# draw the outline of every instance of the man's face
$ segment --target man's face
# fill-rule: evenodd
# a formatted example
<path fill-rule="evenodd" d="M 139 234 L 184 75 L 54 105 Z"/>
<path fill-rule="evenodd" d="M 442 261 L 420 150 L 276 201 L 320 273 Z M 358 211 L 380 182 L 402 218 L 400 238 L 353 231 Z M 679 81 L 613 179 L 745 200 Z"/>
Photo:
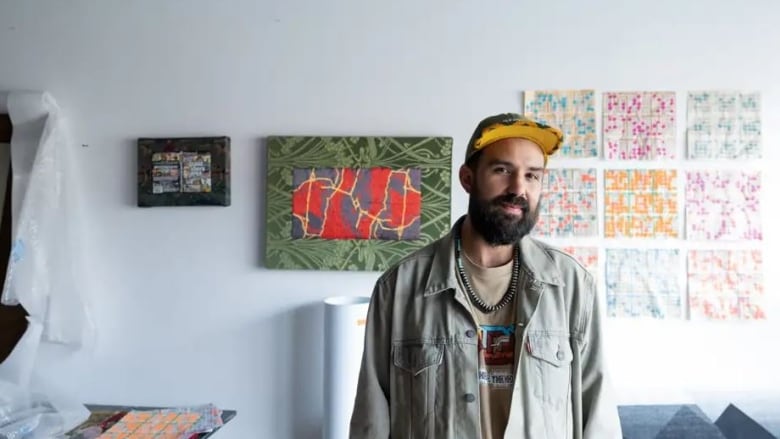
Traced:
<path fill-rule="evenodd" d="M 532 230 L 538 219 L 544 169 L 544 156 L 539 147 L 530 140 L 513 138 L 499 141 L 485 148 L 478 160 L 475 171 L 467 167 L 461 171 L 462 182 L 470 195 L 468 213 L 475 230 L 491 245 L 506 245 L 515 243 Z M 463 176 L 464 171 L 468 176 Z"/>

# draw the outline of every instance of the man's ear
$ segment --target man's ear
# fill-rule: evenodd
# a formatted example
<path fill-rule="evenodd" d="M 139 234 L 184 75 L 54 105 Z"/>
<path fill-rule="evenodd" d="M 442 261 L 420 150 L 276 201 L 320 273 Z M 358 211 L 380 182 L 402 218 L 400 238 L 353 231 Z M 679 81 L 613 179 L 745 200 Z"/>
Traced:
<path fill-rule="evenodd" d="M 475 176 L 471 168 L 464 164 L 459 168 L 459 179 L 462 186 L 465 191 L 470 195 L 472 190 L 473 184 L 473 180 Z"/>

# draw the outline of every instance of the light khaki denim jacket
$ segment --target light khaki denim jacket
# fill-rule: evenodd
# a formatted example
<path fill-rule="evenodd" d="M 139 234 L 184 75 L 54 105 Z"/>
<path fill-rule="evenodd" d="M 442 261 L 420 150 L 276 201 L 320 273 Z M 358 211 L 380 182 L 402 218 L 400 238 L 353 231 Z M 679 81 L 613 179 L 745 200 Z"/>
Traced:
<path fill-rule="evenodd" d="M 402 260 L 378 279 L 369 306 L 363 355 L 350 429 L 350 439 L 378 438 L 477 439 L 481 437 L 479 397 L 477 329 L 457 277 L 451 233 Z M 521 242 L 522 264 L 516 338 L 517 367 L 510 414 L 505 438 L 551 439 L 617 439 L 622 437 L 617 410 L 605 375 L 598 301 L 593 277 L 570 256 L 526 235 Z"/>

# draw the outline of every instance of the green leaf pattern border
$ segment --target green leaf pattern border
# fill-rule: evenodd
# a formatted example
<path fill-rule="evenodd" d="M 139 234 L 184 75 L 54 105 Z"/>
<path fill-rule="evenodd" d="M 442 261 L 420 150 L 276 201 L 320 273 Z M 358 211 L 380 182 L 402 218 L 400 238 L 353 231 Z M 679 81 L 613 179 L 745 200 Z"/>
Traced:
<path fill-rule="evenodd" d="M 452 152 L 453 139 L 449 137 L 332 137 L 310 136 L 269 136 L 267 140 L 266 242 L 265 267 L 275 269 L 299 269 L 361 271 L 383 271 L 413 251 L 430 243 L 446 234 L 450 227 Z M 292 168 L 341 167 L 381 167 L 395 168 L 421 168 L 421 230 L 419 239 L 401 241 L 370 239 L 350 240 L 292 239 Z"/>

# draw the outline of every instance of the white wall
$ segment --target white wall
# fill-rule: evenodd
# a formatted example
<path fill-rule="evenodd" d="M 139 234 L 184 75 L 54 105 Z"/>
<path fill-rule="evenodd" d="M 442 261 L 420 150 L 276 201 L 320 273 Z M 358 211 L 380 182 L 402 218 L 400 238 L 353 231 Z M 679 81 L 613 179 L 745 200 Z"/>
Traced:
<path fill-rule="evenodd" d="M 211 401 L 240 412 L 220 438 L 316 438 L 321 421 L 321 300 L 329 295 L 367 295 L 378 273 L 304 272 L 269 271 L 262 267 L 264 160 L 261 138 L 270 134 L 449 135 L 456 139 L 455 161 L 458 165 L 467 139 L 479 118 L 499 111 L 517 111 L 522 89 L 593 88 L 599 92 L 642 89 L 686 90 L 716 88 L 759 90 L 763 93 L 766 169 L 778 159 L 780 103 L 780 3 L 773 0 L 628 2 L 624 0 L 534 2 L 515 0 L 472 1 L 456 0 L 368 2 L 353 0 L 118 1 L 5 1 L 0 2 L 0 89 L 42 89 L 51 92 L 71 121 L 83 170 L 92 264 L 93 304 L 100 337 L 94 351 L 43 367 L 83 401 L 142 404 L 187 404 Z M 677 383 L 734 388 L 763 387 L 777 361 L 775 324 L 730 326 L 623 322 L 609 322 L 610 346 L 618 384 L 627 388 L 637 383 L 675 387 Z M 233 137 L 233 204 L 227 208 L 135 208 L 135 138 L 142 136 L 223 135 Z M 776 203 L 764 205 L 768 295 L 777 291 L 778 236 Z M 464 213 L 467 199 L 456 185 L 453 194 L 453 216 Z M 777 173 L 765 175 L 764 187 L 777 188 Z"/>

